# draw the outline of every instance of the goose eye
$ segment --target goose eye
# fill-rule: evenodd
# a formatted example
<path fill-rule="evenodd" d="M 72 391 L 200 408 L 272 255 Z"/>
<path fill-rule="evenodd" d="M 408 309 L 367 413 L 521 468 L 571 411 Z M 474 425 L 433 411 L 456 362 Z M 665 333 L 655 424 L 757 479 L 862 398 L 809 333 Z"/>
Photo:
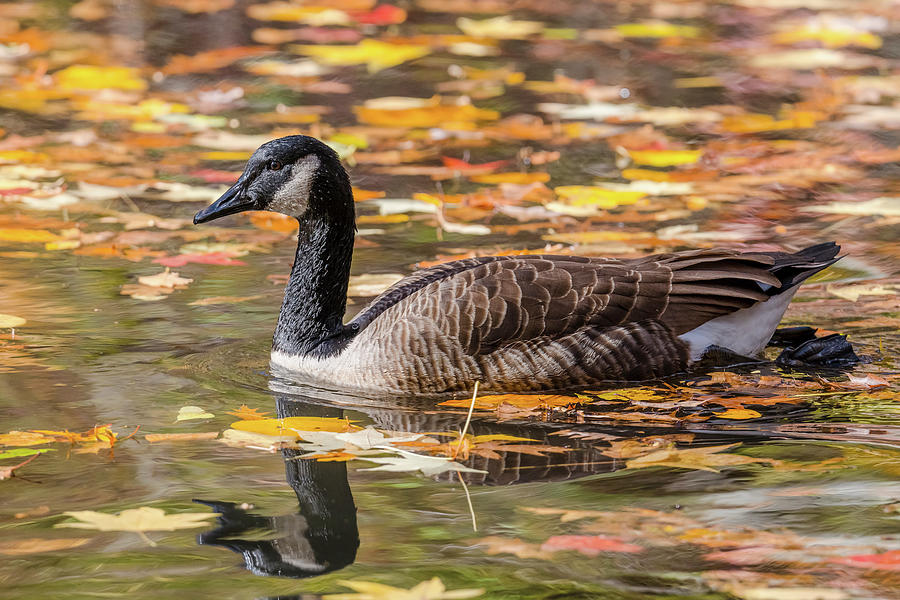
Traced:
<path fill-rule="evenodd" d="M 279 170 L 283 167 L 282 163 L 276 160 L 273 160 L 268 163 L 267 168 L 270 170 L 275 171 Z"/>

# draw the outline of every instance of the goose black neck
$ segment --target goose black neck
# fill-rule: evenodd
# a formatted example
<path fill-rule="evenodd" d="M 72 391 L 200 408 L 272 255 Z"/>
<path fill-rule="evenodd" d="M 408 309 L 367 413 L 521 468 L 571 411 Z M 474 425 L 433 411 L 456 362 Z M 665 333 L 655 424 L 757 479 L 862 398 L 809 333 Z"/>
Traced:
<path fill-rule="evenodd" d="M 312 214 L 301 218 L 295 260 L 287 286 L 273 341 L 273 350 L 292 355 L 323 357 L 340 351 L 340 344 L 333 343 L 342 333 L 355 231 L 353 212 L 338 219 L 332 214 Z"/>

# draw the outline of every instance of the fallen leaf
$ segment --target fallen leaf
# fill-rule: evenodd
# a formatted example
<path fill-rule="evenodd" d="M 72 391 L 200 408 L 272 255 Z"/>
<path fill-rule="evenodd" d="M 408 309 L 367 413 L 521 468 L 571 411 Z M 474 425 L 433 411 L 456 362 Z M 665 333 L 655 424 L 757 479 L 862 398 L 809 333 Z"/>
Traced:
<path fill-rule="evenodd" d="M 0 328 L 12 328 L 19 327 L 23 325 L 27 322 L 24 318 L 6 314 L 0 314 Z"/>
<path fill-rule="evenodd" d="M 179 421 L 214 418 L 215 415 L 198 406 L 184 406 L 179 411 L 176 417 L 176 422 Z"/>
<path fill-rule="evenodd" d="M 534 558 L 541 559 L 549 559 L 552 553 L 544 550 L 538 545 L 525 542 L 517 538 L 509 538 L 498 536 L 489 536 L 476 540 L 476 544 L 487 546 L 485 551 L 487 555 L 512 554 L 522 559 Z"/>
<path fill-rule="evenodd" d="M 338 418 L 314 417 L 306 417 L 298 416 L 278 419 L 257 419 L 238 421 L 231 424 L 232 429 L 265 435 L 282 437 L 289 436 L 292 440 L 302 436 L 302 432 L 315 431 L 327 431 L 340 433 L 358 430 L 352 421 Z"/>
<path fill-rule="evenodd" d="M 773 464 L 773 459 L 759 458 L 734 454 L 718 454 L 722 451 L 739 446 L 739 443 L 697 448 L 678 449 L 673 446 L 663 450 L 659 450 L 643 456 L 631 459 L 626 462 L 626 468 L 643 468 L 659 466 L 710 471 L 716 472 L 718 467 L 733 466 L 757 463 L 766 463 Z"/>
<path fill-rule="evenodd" d="M 575 550 L 582 554 L 590 556 L 596 556 L 603 552 L 615 552 L 636 553 L 641 552 L 645 549 L 638 545 L 626 543 L 619 539 L 600 536 L 575 535 L 552 536 L 540 546 L 541 550 L 551 552 L 559 550 Z"/>
<path fill-rule="evenodd" d="M 268 418 L 269 413 L 263 412 L 255 408 L 250 409 L 247 405 L 243 404 L 236 410 L 232 411 L 228 411 L 225 413 L 237 417 L 242 420 L 259 420 Z"/>
<path fill-rule="evenodd" d="M 38 538 L 20 538 L 20 539 L 0 541 L 0 555 L 13 556 L 20 556 L 48 552 L 73 549 L 87 544 L 90 540 L 89 538 L 58 538 L 54 539 Z"/>
<path fill-rule="evenodd" d="M 180 277 L 179 273 L 170 271 L 168 267 L 164 271 L 155 275 L 145 276 L 138 277 L 139 284 L 147 286 L 173 289 L 177 288 L 182 289 L 194 281 L 193 279 Z"/>
<path fill-rule="evenodd" d="M 47 448 L 33 449 L 35 448 L 17 448 L 0 452 L 0 459 L 16 458 L 44 453 L 54 451 L 53 449 Z"/>
<path fill-rule="evenodd" d="M 759 418 L 763 415 L 757 411 L 743 408 L 730 408 L 723 412 L 714 413 L 714 418 L 737 420 L 742 420 Z"/>
<path fill-rule="evenodd" d="M 290 48 L 297 53 L 313 57 L 318 62 L 328 65 L 342 66 L 347 65 L 366 64 L 369 72 L 373 73 L 425 56 L 431 52 L 430 47 L 410 44 L 395 44 L 367 38 L 354 45 L 295 45 Z"/>
<path fill-rule="evenodd" d="M 219 432 L 215 431 L 213 432 L 183 433 L 157 434 L 145 434 L 144 437 L 147 441 L 152 443 L 165 442 L 193 441 L 204 440 L 212 440 L 218 438 Z"/>
<path fill-rule="evenodd" d="M 183 513 L 167 514 L 161 509 L 145 506 L 134 509 L 127 509 L 115 515 L 93 511 L 67 511 L 62 513 L 78 521 L 55 524 L 56 527 L 87 529 L 102 531 L 122 531 L 135 532 L 141 535 L 143 539 L 151 545 L 156 545 L 143 534 L 149 531 L 173 531 L 207 526 L 209 520 L 216 517 L 218 513 Z"/>
<path fill-rule="evenodd" d="M 420 471 L 427 476 L 434 476 L 449 471 L 476 473 L 486 473 L 487 471 L 469 468 L 448 458 L 427 456 L 396 449 L 400 457 L 367 457 L 363 460 L 379 463 L 381 466 L 371 468 L 359 469 L 361 471 L 376 471 L 405 472 Z"/>
<path fill-rule="evenodd" d="M 854 555 L 843 558 L 832 559 L 832 562 L 848 565 L 855 566 L 862 568 L 900 571 L 900 550 L 894 550 L 879 554 L 859 555 Z"/>
<path fill-rule="evenodd" d="M 364 581 L 339 580 L 340 584 L 353 590 L 358 593 L 330 594 L 322 596 L 323 600 L 460 600 L 479 596 L 484 593 L 484 589 L 460 589 L 448 591 L 443 583 L 437 576 L 430 580 L 421 582 L 409 590 L 377 583 Z"/>
<path fill-rule="evenodd" d="M 28 446 L 37 445 L 55 442 L 56 438 L 33 432 L 14 430 L 5 434 L 0 434 L 0 445 L 15 446 Z"/>

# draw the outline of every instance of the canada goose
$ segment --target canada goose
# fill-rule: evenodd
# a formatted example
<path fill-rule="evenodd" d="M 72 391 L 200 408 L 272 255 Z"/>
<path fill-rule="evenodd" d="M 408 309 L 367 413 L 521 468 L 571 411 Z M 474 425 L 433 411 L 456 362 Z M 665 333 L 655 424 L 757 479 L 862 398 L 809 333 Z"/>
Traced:
<path fill-rule="evenodd" d="M 574 388 L 615 380 L 646 380 L 682 371 L 710 348 L 726 349 L 741 356 L 757 356 L 768 342 L 801 281 L 836 262 L 839 247 L 832 243 L 818 244 L 792 254 L 711 249 L 669 253 L 628 260 L 549 255 L 480 257 L 453 261 L 413 273 L 378 296 L 349 323 L 343 324 L 355 229 L 355 209 L 349 178 L 336 153 L 318 139 L 297 135 L 273 140 L 256 149 L 237 182 L 211 205 L 195 214 L 194 224 L 247 210 L 268 210 L 295 217 L 300 223 L 296 255 L 274 335 L 271 362 L 295 375 L 334 386 L 383 393 L 434 393 L 468 390 L 479 380 L 482 389 L 509 392 Z"/>

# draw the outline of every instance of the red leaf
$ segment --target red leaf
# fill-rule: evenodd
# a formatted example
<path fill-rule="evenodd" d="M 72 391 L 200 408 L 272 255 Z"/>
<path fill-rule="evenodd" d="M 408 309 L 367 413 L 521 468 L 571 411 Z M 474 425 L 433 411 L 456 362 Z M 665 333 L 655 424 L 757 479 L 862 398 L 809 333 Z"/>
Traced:
<path fill-rule="evenodd" d="M 400 8 L 390 5 L 380 5 L 370 11 L 358 13 L 352 13 L 353 18 L 360 24 L 382 25 L 399 24 L 404 22 L 407 16 L 407 12 Z"/>
<path fill-rule="evenodd" d="M 603 552 L 621 552 L 636 553 L 644 550 L 641 546 L 625 543 L 619 539 L 600 536 L 574 535 L 552 536 L 541 546 L 541 550 L 547 551 L 566 550 L 574 550 L 589 556 L 595 556 Z"/>
<path fill-rule="evenodd" d="M 479 171 L 490 171 L 500 167 L 508 163 L 508 160 L 502 160 L 479 164 L 472 164 L 460 159 L 442 156 L 441 158 L 445 166 L 445 167 L 459 171 L 465 172 L 474 170 Z"/>
<path fill-rule="evenodd" d="M 900 570 L 900 549 L 879 554 L 861 555 L 855 555 L 844 558 L 833 559 L 832 562 L 864 568 L 868 568 L 890 570 Z"/>
<path fill-rule="evenodd" d="M 232 184 L 237 180 L 241 173 L 240 171 L 226 171 L 211 169 L 198 169 L 190 173 L 191 176 L 201 179 L 208 183 L 221 183 Z"/>
<path fill-rule="evenodd" d="M 245 262 L 232 258 L 230 254 L 226 252 L 210 252 L 212 253 L 190 254 L 182 254 L 173 256 L 158 258 L 153 262 L 169 267 L 180 267 L 190 263 L 217 265 L 246 265 Z"/>

